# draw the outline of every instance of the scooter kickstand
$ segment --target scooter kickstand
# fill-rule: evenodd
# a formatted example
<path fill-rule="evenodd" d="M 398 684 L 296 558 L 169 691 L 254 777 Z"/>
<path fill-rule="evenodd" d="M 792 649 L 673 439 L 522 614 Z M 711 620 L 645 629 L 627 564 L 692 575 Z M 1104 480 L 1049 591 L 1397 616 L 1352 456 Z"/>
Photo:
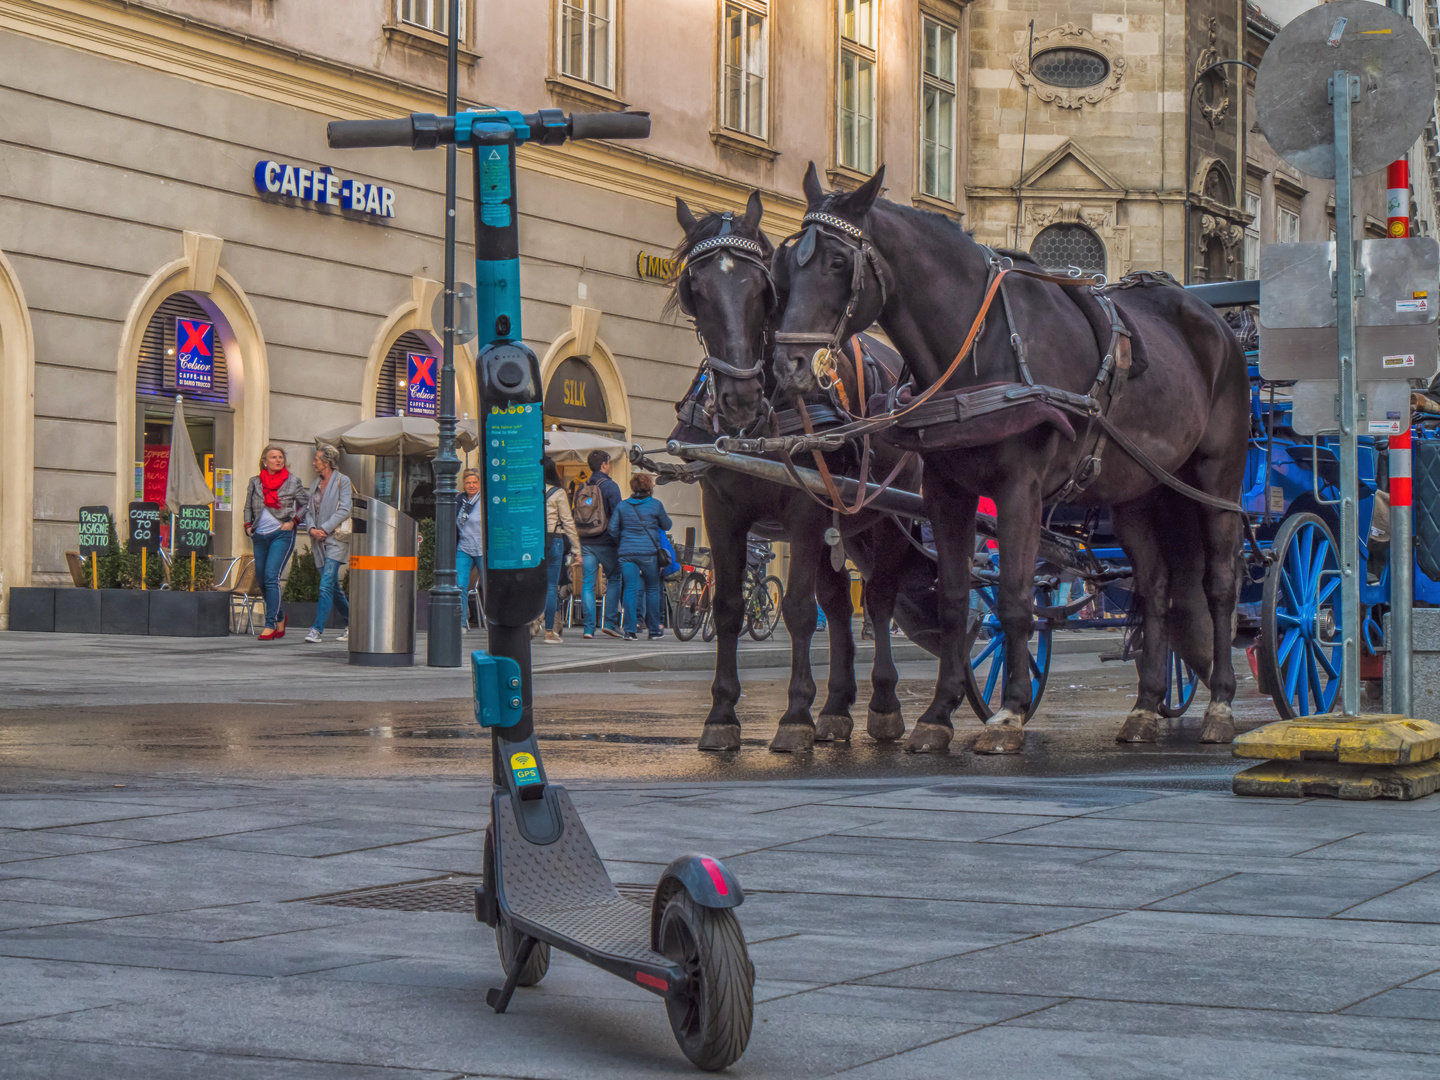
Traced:
<path fill-rule="evenodd" d="M 486 1002 L 497 1015 L 505 1013 L 521 973 L 528 963 L 538 940 L 527 935 L 521 943 L 510 971 L 502 988 L 492 988 L 487 991 Z"/>

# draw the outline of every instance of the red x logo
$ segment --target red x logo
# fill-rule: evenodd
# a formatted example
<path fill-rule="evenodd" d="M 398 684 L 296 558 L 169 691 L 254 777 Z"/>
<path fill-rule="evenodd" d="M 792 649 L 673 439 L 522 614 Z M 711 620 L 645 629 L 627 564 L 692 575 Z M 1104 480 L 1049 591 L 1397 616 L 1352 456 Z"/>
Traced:
<path fill-rule="evenodd" d="M 179 352 L 183 354 L 197 353 L 206 356 L 210 356 L 210 350 L 205 341 L 206 332 L 211 329 L 211 325 L 207 323 L 194 323 L 184 320 L 177 320 L 180 328 L 185 337 L 185 341 L 180 345 Z"/>
<path fill-rule="evenodd" d="M 434 386 L 436 381 L 432 370 L 436 357 L 416 354 L 410 354 L 410 360 L 412 365 L 411 384 Z"/>

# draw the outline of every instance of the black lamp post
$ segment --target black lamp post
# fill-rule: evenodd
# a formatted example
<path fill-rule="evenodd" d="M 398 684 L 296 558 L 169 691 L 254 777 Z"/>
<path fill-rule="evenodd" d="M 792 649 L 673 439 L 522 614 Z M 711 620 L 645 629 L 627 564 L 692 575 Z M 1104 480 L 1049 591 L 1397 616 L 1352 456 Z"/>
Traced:
<path fill-rule="evenodd" d="M 1255 66 L 1241 59 L 1222 59 L 1208 65 L 1198 73 L 1191 87 L 1186 103 L 1185 164 L 1185 196 L 1184 201 L 1185 217 L 1183 282 L 1189 284 L 1192 270 L 1192 191 L 1193 107 L 1195 92 L 1207 75 L 1216 70 L 1229 65 L 1241 66 L 1257 73 Z M 1240 164 L 1240 174 L 1236 179 L 1242 197 L 1244 189 L 1244 161 L 1245 139 L 1242 131 L 1237 142 L 1238 150 L 1242 157 Z M 1244 86 L 1237 91 L 1243 104 Z"/>
<path fill-rule="evenodd" d="M 459 667 L 462 661 L 461 620 L 464 602 L 463 584 L 456 581 L 457 517 L 457 477 L 461 463 L 456 452 L 455 349 L 455 266 L 457 151 L 453 140 L 446 142 L 446 220 L 445 224 L 443 357 L 440 382 L 437 453 L 432 465 L 435 478 L 435 571 L 429 609 L 426 665 L 434 667 Z M 447 25 L 448 35 L 446 116 L 456 116 L 458 101 L 459 0 L 448 0 Z"/>

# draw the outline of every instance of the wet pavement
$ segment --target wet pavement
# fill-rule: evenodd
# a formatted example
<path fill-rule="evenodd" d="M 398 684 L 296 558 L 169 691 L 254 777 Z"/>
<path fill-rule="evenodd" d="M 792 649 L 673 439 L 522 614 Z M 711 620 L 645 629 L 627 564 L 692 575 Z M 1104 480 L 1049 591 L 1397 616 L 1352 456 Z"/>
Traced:
<path fill-rule="evenodd" d="M 964 752 L 979 725 L 965 709 L 949 755 L 913 756 L 868 741 L 781 756 L 764 749 L 784 703 L 783 668 L 746 669 L 741 751 L 706 755 L 693 746 L 709 701 L 708 678 L 695 670 L 554 671 L 536 676 L 537 717 L 550 776 L 567 784 L 611 876 L 640 898 L 673 856 L 698 848 L 725 860 L 747 890 L 739 915 L 757 974 L 754 1033 L 736 1078 L 1047 1078 L 1422 1078 L 1440 1070 L 1440 797 L 1409 804 L 1237 799 L 1226 792 L 1236 766 L 1225 748 L 1195 745 L 1199 714 L 1167 723 L 1156 746 L 1117 746 L 1112 738 L 1134 694 L 1132 665 L 1100 664 L 1093 651 L 1058 654 L 1024 754 L 1002 759 Z M 0 634 L 0 638 L 0 1077 L 386 1079 L 509 1077 L 562 1080 L 696 1076 L 676 1048 L 656 997 L 563 955 L 499 1017 L 483 1001 L 502 976 L 490 932 L 464 911 L 479 872 L 489 745 L 469 714 L 465 672 L 353 672 L 337 645 L 264 651 L 249 641 L 191 648 Z M 899 693 L 911 721 L 929 700 L 931 664 L 907 660 Z M 1236 707 L 1242 730 L 1274 718 L 1246 673 Z"/>

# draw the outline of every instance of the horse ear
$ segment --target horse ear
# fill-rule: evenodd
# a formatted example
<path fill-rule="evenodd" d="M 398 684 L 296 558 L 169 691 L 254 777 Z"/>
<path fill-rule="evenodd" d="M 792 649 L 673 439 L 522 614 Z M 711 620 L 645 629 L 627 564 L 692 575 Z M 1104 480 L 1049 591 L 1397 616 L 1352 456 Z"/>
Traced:
<path fill-rule="evenodd" d="M 802 188 L 809 207 L 813 209 L 824 199 L 826 193 L 819 179 L 817 170 L 813 159 L 809 164 L 802 182 Z"/>
<path fill-rule="evenodd" d="M 741 225 L 743 233 L 754 233 L 758 231 L 764 210 L 759 190 L 757 189 L 751 193 Z"/>
<path fill-rule="evenodd" d="M 846 212 L 851 216 L 857 219 L 863 218 L 870 210 L 883 188 L 885 167 L 883 164 L 864 184 L 845 197 L 843 205 Z"/>
<path fill-rule="evenodd" d="M 676 196 L 676 213 L 677 221 L 688 236 L 698 223 L 694 214 L 682 198 Z"/>

